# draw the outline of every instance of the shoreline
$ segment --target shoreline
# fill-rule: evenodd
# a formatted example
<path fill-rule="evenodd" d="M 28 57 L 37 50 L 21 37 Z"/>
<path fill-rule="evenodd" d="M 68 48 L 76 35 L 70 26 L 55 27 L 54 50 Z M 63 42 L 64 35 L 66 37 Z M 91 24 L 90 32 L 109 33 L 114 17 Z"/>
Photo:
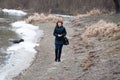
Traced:
<path fill-rule="evenodd" d="M 22 73 L 18 76 L 13 79 L 14 80 L 45 80 L 42 78 L 44 78 L 43 76 L 50 74 L 49 73 L 50 72 L 59 66 L 59 65 L 64 64 L 64 60 L 65 62 L 67 58 L 65 56 L 69 54 L 70 51 L 71 53 L 70 47 L 72 44 L 68 46 L 64 46 L 63 51 L 62 58 L 62 62 L 60 63 L 56 63 L 54 60 L 54 37 L 52 33 L 53 33 L 55 23 L 48 22 L 50 23 L 41 23 L 36 25 L 40 27 L 40 29 L 41 29 L 45 31 L 44 34 L 44 36 L 39 43 L 41 45 L 35 48 L 37 50 L 37 54 L 36 57 L 32 63 L 32 65 Z M 74 33 L 73 32 L 72 28 L 71 28 L 67 26 L 66 26 L 68 33 L 69 37 L 70 36 Z M 41 76 L 41 77 L 38 78 L 40 79 L 37 79 L 38 77 L 35 78 L 36 75 Z M 28 77 L 32 76 L 31 77 L 31 78 Z M 49 72 L 47 73 L 45 72 Z"/>
<path fill-rule="evenodd" d="M 34 38 L 39 38 L 37 36 L 39 36 L 41 37 L 42 33 L 41 35 L 42 32 L 40 31 L 39 30 L 40 34 L 35 37 L 36 34 L 35 33 L 33 30 L 37 31 L 39 29 L 37 28 L 39 25 L 43 25 L 41 23 L 37 26 L 31 25 L 33 24 L 28 24 L 23 21 L 17 21 L 11 24 L 13 28 L 13 31 L 18 34 L 19 37 L 24 39 L 26 41 L 18 44 L 15 44 L 11 46 L 7 49 L 8 54 L 10 54 L 10 58 L 8 59 L 7 63 L 2 69 L 0 75 L 2 80 L 11 80 L 11 79 L 19 74 L 24 72 L 25 71 L 26 71 L 29 66 L 33 66 L 32 65 L 37 58 L 39 56 L 37 56 L 38 54 L 37 53 L 41 52 L 41 51 L 39 51 L 38 47 L 34 47 L 39 45 L 41 44 L 38 44 L 37 40 Z M 19 16 L 25 15 L 28 13 L 24 14 L 24 12 L 15 10 L 10 9 L 12 10 L 5 9 L 5 13 L 9 14 L 7 15 L 13 15 L 13 17 L 16 13 Z M 29 61 L 27 58 L 27 55 L 30 57 L 31 56 L 33 56 L 32 59 L 33 62 L 30 61 L 30 58 L 29 59 Z M 45 26 L 47 27 L 51 26 L 51 24 L 54 26 L 53 24 L 56 24 L 54 23 L 48 23 L 49 25 Z M 71 16 L 63 15 L 59 15 L 57 16 L 69 17 Z M 52 31 L 54 29 L 53 26 L 51 31 L 50 27 L 49 30 L 50 28 L 51 32 L 54 32 Z M 49 36 L 47 35 L 48 37 L 54 34 L 49 34 L 48 32 Z M 32 46 L 34 49 L 36 50 L 32 50 Z M 54 44 L 52 45 L 53 47 L 54 49 Z M 53 39 L 52 41 L 54 41 L 54 38 L 52 38 Z M 34 41 L 29 41 L 29 40 L 33 40 Z M 49 41 L 50 44 L 52 42 L 50 41 Z M 28 50 L 27 54 L 24 53 L 26 53 L 26 52 Z M 51 51 L 54 53 L 54 50 Z M 26 65 L 27 63 L 28 65 L 28 66 Z M 5 70 L 5 72 L 2 71 Z M 45 27 L 44 29 L 46 30 Z M 42 49 L 44 50 L 45 48 Z M 11 51 L 13 52 L 8 52 Z M 21 64 L 18 63 L 20 62 Z M 36 42 L 36 43 L 34 43 L 34 42 Z M 43 52 L 44 52 L 43 50 L 42 53 Z M 26 55 L 25 57 L 24 55 L 25 55 Z M 23 62 L 24 60 L 25 62 Z M 28 62 L 26 62 L 27 60 Z M 21 72 L 22 70 L 23 72 Z M 27 28 L 28 27 L 30 28 Z M 51 37 L 50 39 L 51 40 Z M 54 62 L 54 59 L 53 60 Z M 23 65 L 25 66 L 22 66 Z M 18 68 L 20 69 L 17 69 Z"/>
<path fill-rule="evenodd" d="M 18 44 L 13 44 L 12 46 L 8 47 L 7 52 L 8 55 L 10 55 L 10 58 L 7 60 L 5 65 L 1 68 L 0 72 L 1 72 L 0 74 L 1 80 L 10 80 L 14 77 L 18 75 L 22 71 L 25 69 L 26 69 L 31 65 L 31 61 L 33 61 L 35 56 L 37 52 L 34 48 L 36 47 L 34 46 L 38 46 L 37 42 L 39 41 L 43 34 L 43 31 L 38 28 L 38 26 L 33 26 L 35 25 L 28 24 L 23 21 L 18 21 L 11 24 L 12 25 L 12 29 L 19 37 L 24 39 L 24 42 L 22 42 Z"/>
<path fill-rule="evenodd" d="M 41 45 L 36 48 L 38 52 L 36 56 L 36 58 L 33 62 L 31 66 L 18 76 L 13 79 L 14 80 L 80 80 L 84 79 L 88 80 L 99 80 L 103 79 L 105 80 L 110 79 L 108 80 L 115 78 L 113 79 L 118 79 L 119 77 L 118 73 L 119 74 L 118 70 L 120 70 L 118 60 L 119 62 L 119 50 L 117 49 L 120 49 L 119 44 L 119 38 L 115 41 L 104 41 L 104 39 L 110 39 L 115 37 L 113 36 L 111 36 L 108 38 L 103 37 L 102 38 L 102 40 L 97 39 L 101 37 L 98 36 L 93 38 L 85 38 L 81 37 L 85 29 L 85 25 L 90 26 L 92 19 L 94 23 L 97 23 L 99 19 L 100 20 L 105 18 L 98 18 L 96 16 L 95 20 L 93 17 L 80 19 L 80 21 L 76 23 L 77 25 L 71 28 L 71 26 L 66 26 L 68 34 L 68 36 L 73 37 L 70 41 L 70 45 L 68 46 L 64 46 L 62 56 L 62 61 L 63 62 L 59 63 L 54 62 L 54 39 L 53 35 L 54 23 L 45 23 L 35 24 L 37 25 L 46 32 L 40 43 L 40 44 Z M 117 18 L 113 16 L 111 16 L 115 18 L 111 18 L 108 16 L 110 18 L 106 18 L 105 17 L 106 21 L 110 21 L 110 19 L 115 19 Z M 112 75 L 111 72 L 112 69 L 114 73 Z M 108 54 L 108 51 L 110 51 L 110 54 Z M 110 43 L 112 42 L 113 44 Z M 114 65 L 116 66 L 111 66 Z M 101 48 L 102 46 L 102 50 Z M 107 49 L 107 53 L 106 51 Z"/>

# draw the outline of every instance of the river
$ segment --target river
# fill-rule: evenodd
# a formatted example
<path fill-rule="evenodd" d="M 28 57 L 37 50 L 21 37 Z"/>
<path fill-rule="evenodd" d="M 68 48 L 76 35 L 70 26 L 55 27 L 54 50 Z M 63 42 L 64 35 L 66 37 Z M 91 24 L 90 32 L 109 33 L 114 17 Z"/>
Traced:
<path fill-rule="evenodd" d="M 15 21 L 18 20 L 22 19 L 22 17 L 18 16 L 20 17 L 16 16 L 11 16 L 6 14 L 1 11 L 0 12 L 0 66 L 5 64 L 5 62 L 8 58 L 8 55 L 6 53 L 6 49 L 13 44 L 8 41 L 11 39 L 18 39 L 19 38 L 15 32 L 13 30 L 12 32 L 11 25 L 10 24 Z"/>

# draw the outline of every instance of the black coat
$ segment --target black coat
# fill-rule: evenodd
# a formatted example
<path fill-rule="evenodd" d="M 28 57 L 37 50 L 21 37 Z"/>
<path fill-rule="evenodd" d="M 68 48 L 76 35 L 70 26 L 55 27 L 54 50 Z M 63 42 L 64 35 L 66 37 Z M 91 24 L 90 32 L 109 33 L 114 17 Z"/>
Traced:
<path fill-rule="evenodd" d="M 55 27 L 53 34 L 55 37 L 55 44 L 63 44 L 64 42 L 64 37 L 65 37 L 67 33 L 65 28 L 62 26 L 60 27 Z M 58 37 L 58 34 L 63 35 L 60 37 Z"/>

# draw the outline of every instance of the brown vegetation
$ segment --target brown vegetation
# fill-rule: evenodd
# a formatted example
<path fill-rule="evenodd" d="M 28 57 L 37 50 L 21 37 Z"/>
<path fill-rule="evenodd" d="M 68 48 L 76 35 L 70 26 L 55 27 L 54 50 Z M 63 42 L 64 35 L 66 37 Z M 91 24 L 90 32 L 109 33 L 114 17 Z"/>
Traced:
<path fill-rule="evenodd" d="M 119 27 L 114 23 L 107 23 L 106 21 L 102 20 L 99 21 L 99 22 L 90 26 L 87 26 L 85 32 L 84 31 L 83 36 L 89 37 L 102 36 L 106 36 L 106 35 L 114 33 L 120 31 L 120 27 Z"/>
<path fill-rule="evenodd" d="M 79 65 L 85 69 L 83 70 L 86 70 L 92 66 L 94 65 L 94 59 L 96 58 L 95 51 L 91 51 L 90 53 L 89 51 L 89 54 L 86 60 L 81 64 Z"/>
<path fill-rule="evenodd" d="M 116 35 L 114 36 L 109 40 L 114 41 L 120 40 L 120 35 Z"/>
<path fill-rule="evenodd" d="M 95 16 L 96 15 L 97 16 L 103 13 L 103 12 L 97 9 L 95 9 L 91 10 L 92 11 L 85 13 L 87 14 L 80 14 L 76 16 L 76 19 L 79 19 L 85 17 L 91 16 Z"/>
<path fill-rule="evenodd" d="M 34 14 L 30 16 L 26 19 L 24 20 L 28 23 L 32 23 L 41 22 L 47 22 L 52 21 L 50 22 L 55 22 L 59 20 L 64 20 L 60 17 L 57 17 L 53 15 L 49 15 L 51 14 L 47 15 L 43 14 L 44 13 L 38 14 L 39 13 L 34 13 Z"/>
<path fill-rule="evenodd" d="M 114 6 L 113 0 L 0 0 L 0 7 L 3 8 L 17 8 L 28 9 L 33 11 L 43 13 L 41 12 L 49 13 L 47 12 L 52 13 L 56 13 L 69 14 L 73 14 L 84 13 L 88 12 L 93 9 L 95 8 L 97 9 L 110 11 L 113 10 Z"/>

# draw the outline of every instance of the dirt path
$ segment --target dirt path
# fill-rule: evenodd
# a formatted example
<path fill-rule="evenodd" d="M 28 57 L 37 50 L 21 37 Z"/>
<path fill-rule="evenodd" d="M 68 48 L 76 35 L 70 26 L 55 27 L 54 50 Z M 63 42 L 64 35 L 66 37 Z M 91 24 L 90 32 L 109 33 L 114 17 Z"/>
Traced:
<path fill-rule="evenodd" d="M 36 58 L 33 62 L 31 66 L 17 77 L 12 80 L 120 80 L 120 69 L 119 67 L 120 55 L 118 54 L 120 50 L 120 41 L 119 39 L 115 41 L 109 41 L 109 39 L 114 38 L 114 36 L 108 37 L 96 37 L 87 39 L 81 37 L 85 29 L 85 25 L 89 25 L 97 22 L 99 18 L 84 18 L 79 21 L 77 21 L 78 26 L 71 27 L 70 25 L 65 25 L 66 28 L 68 33 L 68 36 L 72 37 L 72 39 L 70 39 L 70 45 L 68 46 L 64 46 L 62 56 L 62 62 L 59 63 L 54 61 L 54 41 L 53 32 L 55 24 L 56 23 L 42 23 L 37 25 L 40 26 L 40 29 L 44 30 L 44 36 L 40 42 L 40 46 L 38 48 L 37 46 L 38 54 L 37 53 Z M 72 22 L 75 23 L 76 25 L 76 22 Z M 69 20 L 65 21 L 66 22 Z"/>
<path fill-rule="evenodd" d="M 41 23 L 43 24 L 39 24 L 40 28 L 40 29 L 44 30 L 44 36 L 40 42 L 40 46 L 38 48 L 37 46 L 38 53 L 36 57 L 36 59 L 33 63 L 29 68 L 30 69 L 28 69 L 22 73 L 17 77 L 13 79 L 16 80 L 73 80 L 74 77 L 78 75 L 80 75 L 80 73 L 78 69 L 77 70 L 79 63 L 77 66 L 75 60 L 76 58 L 74 57 L 72 49 L 71 49 L 73 44 L 71 40 L 70 41 L 70 45 L 68 46 L 64 46 L 62 56 L 62 61 L 61 63 L 55 62 L 54 61 L 54 41 L 53 32 L 55 23 Z M 70 26 L 66 26 L 67 32 L 68 32 L 68 36 L 73 36 L 74 31 L 73 30 Z"/>

